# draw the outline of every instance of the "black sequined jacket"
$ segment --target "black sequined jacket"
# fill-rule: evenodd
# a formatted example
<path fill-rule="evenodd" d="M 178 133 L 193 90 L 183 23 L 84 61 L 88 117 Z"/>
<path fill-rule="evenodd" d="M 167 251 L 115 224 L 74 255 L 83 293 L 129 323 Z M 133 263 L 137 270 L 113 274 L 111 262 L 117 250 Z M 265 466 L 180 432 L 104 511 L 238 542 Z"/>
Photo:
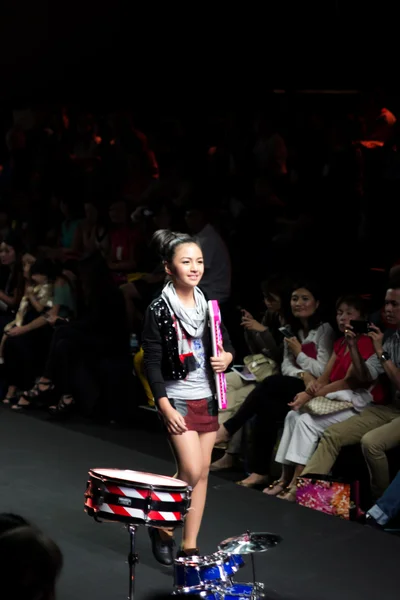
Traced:
<path fill-rule="evenodd" d="M 147 379 L 156 402 L 161 398 L 167 396 L 165 381 L 185 379 L 188 373 L 186 366 L 180 361 L 178 346 L 178 340 L 169 308 L 163 298 L 159 297 L 151 303 L 146 312 L 143 334 L 144 365 Z M 221 330 L 225 351 L 235 354 L 226 328 L 221 323 Z"/>

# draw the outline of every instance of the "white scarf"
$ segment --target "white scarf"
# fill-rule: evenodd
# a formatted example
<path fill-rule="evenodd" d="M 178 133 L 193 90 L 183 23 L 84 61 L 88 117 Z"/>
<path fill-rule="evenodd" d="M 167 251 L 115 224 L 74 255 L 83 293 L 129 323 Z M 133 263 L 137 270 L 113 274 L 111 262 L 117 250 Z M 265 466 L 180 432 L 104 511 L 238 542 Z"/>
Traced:
<path fill-rule="evenodd" d="M 208 323 L 208 305 L 203 293 L 198 287 L 194 288 L 195 310 L 188 310 L 181 304 L 172 281 L 171 281 L 163 288 L 162 295 L 168 306 L 179 322 L 182 327 L 189 336 L 193 338 L 202 338 L 205 328 Z"/>

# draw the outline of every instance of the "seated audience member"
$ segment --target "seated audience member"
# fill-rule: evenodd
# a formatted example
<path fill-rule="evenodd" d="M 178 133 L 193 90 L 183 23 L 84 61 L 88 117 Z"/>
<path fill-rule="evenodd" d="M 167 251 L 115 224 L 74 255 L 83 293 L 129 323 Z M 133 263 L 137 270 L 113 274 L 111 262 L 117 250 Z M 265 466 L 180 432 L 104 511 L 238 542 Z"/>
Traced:
<path fill-rule="evenodd" d="M 60 549 L 56 543 L 37 528 L 31 525 L 23 518 L 18 515 L 4 513 L 0 515 L 0 578 L 1 598 L 9 598 L 13 600 L 54 600 L 56 596 L 56 583 L 63 567 L 63 557 Z"/>
<path fill-rule="evenodd" d="M 13 318 L 11 312 L 17 308 L 21 299 L 23 292 L 23 277 L 21 261 L 22 247 L 20 239 L 14 232 L 10 232 L 5 238 L 0 246 L 0 256 L 3 275 L 3 286 L 0 292 L 0 335 L 4 329 L 4 326 Z"/>
<path fill-rule="evenodd" d="M 242 310 L 242 326 L 245 331 L 245 339 L 250 355 L 261 354 L 273 361 L 269 366 L 268 376 L 278 372 L 283 356 L 283 336 L 278 329 L 287 323 L 290 297 L 289 284 L 284 278 L 274 277 L 262 284 L 264 302 L 267 309 L 260 323 L 246 310 Z M 232 371 L 226 374 L 227 390 L 227 409 L 219 411 L 219 423 L 222 424 L 228 419 L 235 414 L 252 390 L 256 388 L 256 383 L 244 380 L 236 372 Z M 231 468 L 240 450 L 241 440 L 241 429 L 233 436 L 223 457 L 216 461 L 211 466 L 212 470 Z"/>
<path fill-rule="evenodd" d="M 283 465 L 282 475 L 267 493 L 294 502 L 296 498 L 296 481 L 316 447 L 319 438 L 330 425 L 344 421 L 358 413 L 371 402 L 383 403 L 383 388 L 378 384 L 368 391 L 362 388 L 363 384 L 352 377 L 351 357 L 344 335 L 335 342 L 333 353 L 322 376 L 307 386 L 306 391 L 298 394 L 291 404 L 292 409 L 286 417 L 283 433 L 275 461 Z M 338 299 L 336 319 L 339 330 L 342 334 L 346 332 L 351 320 L 366 320 L 366 311 L 361 298 L 354 296 L 345 296 Z M 327 397 L 338 402 L 338 411 L 325 415 L 315 415 L 304 412 L 310 399 L 316 397 Z M 356 342 L 362 357 L 367 360 L 374 352 L 372 340 L 366 335 L 361 335 Z M 352 408 L 339 409 L 341 400 L 354 404 Z"/>
<path fill-rule="evenodd" d="M 42 376 L 31 391 L 21 398 L 25 401 L 33 404 L 56 392 L 60 399 L 57 405 L 50 407 L 50 414 L 56 418 L 68 415 L 75 403 L 73 385 L 73 376 L 75 367 L 81 363 L 96 363 L 103 358 L 129 356 L 129 339 L 123 295 L 113 282 L 107 265 L 100 255 L 96 254 L 83 260 L 79 266 L 81 281 L 85 298 L 85 314 L 77 320 L 57 328 L 54 333 L 47 361 Z"/>
<path fill-rule="evenodd" d="M 78 252 L 82 255 L 88 255 L 98 250 L 106 259 L 110 253 L 109 243 L 109 235 L 105 217 L 101 213 L 100 209 L 94 201 L 88 201 L 84 203 L 85 219 L 81 221 L 76 233 L 75 243 Z"/>
<path fill-rule="evenodd" d="M 382 308 L 371 315 L 369 320 L 375 325 L 383 332 L 385 333 L 387 330 L 394 331 L 398 328 L 396 321 L 392 319 L 392 314 L 386 315 L 385 306 L 382 307 Z M 391 286 L 391 282 L 393 281 L 397 282 L 400 278 L 400 265 L 395 263 L 391 268 L 389 272 L 389 289 Z"/>
<path fill-rule="evenodd" d="M 53 264 L 49 261 L 38 261 L 30 262 L 32 256 L 26 253 L 23 257 L 23 265 L 24 277 L 26 281 L 31 280 L 31 285 L 27 285 L 25 289 L 25 293 L 20 303 L 15 319 L 5 326 L 3 337 L 0 343 L 0 364 L 4 363 L 3 353 L 5 342 L 8 336 L 21 335 L 19 328 L 23 327 L 26 323 L 28 311 L 32 308 L 39 314 L 44 312 L 45 308 L 51 308 L 53 304 Z M 10 331 L 17 327 L 19 331 Z"/>
<path fill-rule="evenodd" d="M 26 326 L 26 333 L 36 332 L 35 336 L 27 337 L 12 342 L 8 340 L 8 350 L 10 358 L 17 367 L 24 359 L 26 364 L 31 365 L 30 380 L 24 376 L 24 386 L 19 374 L 13 377 L 19 381 L 18 389 L 27 389 L 32 383 L 34 377 L 42 373 L 47 357 L 53 333 L 51 326 L 56 326 L 72 319 L 76 316 L 76 291 L 70 274 L 62 270 L 61 264 L 53 263 L 53 276 L 54 280 L 52 304 L 45 314 L 38 316 Z M 25 410 L 36 406 L 30 403 L 41 393 L 46 393 L 47 387 L 38 381 L 31 390 L 23 392 L 16 405 L 11 408 L 17 411 Z M 16 385 L 10 385 L 4 403 L 8 404 L 15 398 L 16 390 Z M 27 363 L 28 354 L 32 355 L 31 360 Z M 39 330 L 42 333 L 37 344 Z M 32 256 L 28 255 L 31 259 L 35 260 Z M 24 255 L 24 261 L 28 256 Z"/>
<path fill-rule="evenodd" d="M 35 260 L 31 254 L 25 254 L 23 258 L 24 262 L 24 275 L 26 279 L 26 285 L 25 294 L 21 301 L 15 320 L 6 326 L 2 344 L 2 349 L 4 356 L 3 361 L 5 365 L 5 376 L 8 386 L 8 391 L 2 403 L 8 404 L 15 399 L 17 390 L 32 385 L 40 365 L 40 360 L 46 355 L 51 336 L 51 331 L 45 318 L 45 312 L 53 306 L 53 292 L 54 270 L 52 261 L 48 259 L 41 259 Z"/>
<path fill-rule="evenodd" d="M 186 220 L 187 226 L 191 234 L 194 235 L 199 242 L 203 252 L 204 262 L 204 273 L 200 286 L 209 300 L 217 300 L 223 312 L 224 305 L 229 301 L 231 290 L 231 262 L 228 250 L 225 243 L 220 235 L 217 231 L 209 222 L 203 208 L 199 207 L 195 207 L 187 211 L 186 216 Z"/>
<path fill-rule="evenodd" d="M 128 208 L 126 202 L 121 200 L 113 203 L 109 209 L 109 215 L 111 223 L 111 227 L 109 236 L 110 242 L 110 256 L 108 265 L 113 273 L 114 281 L 119 284 L 126 283 L 127 274 L 132 273 L 136 270 L 138 259 L 137 255 L 141 237 L 137 229 L 135 229 L 129 219 Z"/>
<path fill-rule="evenodd" d="M 387 375 L 392 385 L 392 399 L 388 405 L 371 405 L 358 414 L 343 422 L 333 425 L 326 430 L 315 452 L 302 473 L 328 474 L 336 460 L 342 447 L 360 443 L 370 474 L 372 492 L 376 498 L 380 497 L 389 484 L 389 470 L 386 451 L 400 444 L 400 402 L 399 398 L 400 378 L 400 283 L 392 283 L 393 287 L 387 290 L 385 301 L 385 312 L 388 319 L 397 323 L 398 330 L 393 334 L 385 335 L 374 325 L 370 334 L 376 353 L 366 361 L 361 354 L 357 342 L 357 336 L 353 335 L 349 326 L 348 343 L 355 378 L 360 381 L 374 382 L 382 373 Z"/>
<path fill-rule="evenodd" d="M 306 387 L 322 375 L 332 353 L 334 336 L 333 330 L 329 324 L 322 322 L 320 314 L 320 295 L 314 284 L 300 283 L 294 287 L 291 298 L 290 336 L 284 339 L 284 357 L 281 368 L 281 375 L 272 375 L 256 386 L 234 416 L 219 427 L 216 443 L 227 442 L 251 417 L 256 416 L 254 431 L 254 455 L 252 459 L 252 473 L 240 484 L 248 487 L 260 486 L 266 482 L 273 450 L 280 427 L 290 409 L 288 404 L 294 401 L 297 394 L 304 392 Z"/>
<path fill-rule="evenodd" d="M 387 524 L 398 516 L 400 512 L 400 470 L 394 479 L 381 497 L 377 500 L 375 505 L 366 513 L 366 524 L 379 528 L 384 528 Z"/>

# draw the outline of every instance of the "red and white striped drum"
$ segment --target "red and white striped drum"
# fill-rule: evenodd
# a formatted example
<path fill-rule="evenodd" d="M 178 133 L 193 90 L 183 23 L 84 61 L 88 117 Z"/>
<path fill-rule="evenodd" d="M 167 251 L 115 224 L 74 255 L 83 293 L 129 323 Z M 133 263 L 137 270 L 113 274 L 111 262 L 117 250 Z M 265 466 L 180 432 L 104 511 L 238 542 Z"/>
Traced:
<path fill-rule="evenodd" d="M 91 469 L 85 495 L 85 509 L 88 515 L 98 520 L 103 520 L 159 527 L 176 527 L 182 525 L 190 505 L 191 493 L 192 489 L 184 482 L 175 478 L 148 473 L 129 470 L 107 469 Z"/>

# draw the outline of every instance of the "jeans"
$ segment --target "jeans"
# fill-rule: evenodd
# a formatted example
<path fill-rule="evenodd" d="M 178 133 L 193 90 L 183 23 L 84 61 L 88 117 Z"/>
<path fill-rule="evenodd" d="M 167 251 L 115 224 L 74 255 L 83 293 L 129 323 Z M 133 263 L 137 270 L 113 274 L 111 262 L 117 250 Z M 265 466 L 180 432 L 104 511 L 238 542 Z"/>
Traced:
<path fill-rule="evenodd" d="M 384 526 L 400 512 L 400 470 L 397 475 L 382 496 L 377 502 L 368 512 L 380 526 Z"/>
<path fill-rule="evenodd" d="M 358 414 L 340 423 L 330 426 L 325 432 L 315 452 L 307 463 L 303 473 L 328 474 L 336 460 L 343 446 L 353 445 L 361 442 L 362 449 L 370 474 L 372 492 L 375 498 L 380 498 L 390 483 L 389 470 L 386 451 L 400 444 L 400 409 L 393 405 L 371 405 Z"/>

